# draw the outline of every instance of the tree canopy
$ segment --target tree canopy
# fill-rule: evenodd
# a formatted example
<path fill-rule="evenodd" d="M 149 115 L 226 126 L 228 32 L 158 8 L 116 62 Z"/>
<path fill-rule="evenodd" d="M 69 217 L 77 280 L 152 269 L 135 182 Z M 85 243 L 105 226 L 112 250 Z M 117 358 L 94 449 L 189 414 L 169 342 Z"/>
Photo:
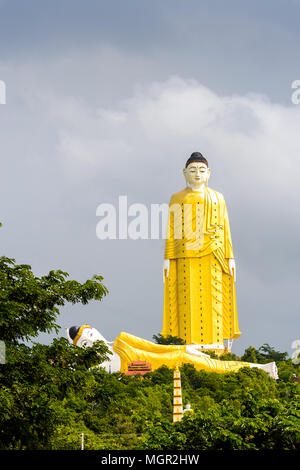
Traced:
<path fill-rule="evenodd" d="M 0 256 L 0 340 L 10 343 L 27 340 L 37 336 L 42 332 L 50 332 L 54 329 L 57 333 L 59 328 L 56 322 L 60 307 L 64 306 L 66 302 L 87 304 L 90 300 L 101 300 L 108 292 L 107 288 L 102 284 L 103 277 L 95 274 L 93 278 L 83 283 L 73 280 L 68 280 L 68 273 L 58 270 L 53 270 L 44 276 L 38 277 L 33 274 L 31 266 L 23 264 L 17 265 L 14 259 Z"/>

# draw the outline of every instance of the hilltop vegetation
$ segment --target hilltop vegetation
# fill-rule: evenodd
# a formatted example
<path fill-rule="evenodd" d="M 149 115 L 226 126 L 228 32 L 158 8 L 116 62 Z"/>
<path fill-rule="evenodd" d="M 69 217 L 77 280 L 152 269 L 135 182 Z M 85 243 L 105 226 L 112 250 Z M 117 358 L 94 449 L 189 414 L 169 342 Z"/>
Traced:
<path fill-rule="evenodd" d="M 51 346 L 37 344 L 30 348 L 23 345 L 9 346 L 7 353 L 7 363 L 0 368 L 1 389 L 0 394 L 0 420 L 1 424 L 0 449 L 80 449 L 80 433 L 85 432 L 85 449 L 278 449 L 300 449 L 300 384 L 291 382 L 289 377 L 296 371 L 299 375 L 299 366 L 295 366 L 290 359 L 279 363 L 280 380 L 276 382 L 261 370 L 245 368 L 236 373 L 220 374 L 196 371 L 193 365 L 185 364 L 181 369 L 184 404 L 190 402 L 194 411 L 194 415 L 186 416 L 180 423 L 172 424 L 173 371 L 164 366 L 156 371 L 142 376 L 129 376 L 119 373 L 109 374 L 100 367 L 93 367 L 99 359 L 97 355 L 105 356 L 106 346 L 99 342 L 92 348 L 82 349 L 71 345 L 63 338 L 54 340 Z"/>
<path fill-rule="evenodd" d="M 65 338 L 54 339 L 51 345 L 34 344 L 30 347 L 25 345 L 24 341 L 36 336 L 42 331 L 57 329 L 56 320 L 60 307 L 66 302 L 79 302 L 86 303 L 91 300 L 100 300 L 108 292 L 103 285 L 101 276 L 96 276 L 82 284 L 67 279 L 68 275 L 60 271 L 52 271 L 46 276 L 39 278 L 34 276 L 29 265 L 15 265 L 14 259 L 0 258 L 1 289 L 0 294 L 0 339 L 6 343 L 6 364 L 0 364 L 0 449 L 80 449 L 80 434 L 84 432 L 86 449 L 166 449 L 170 450 L 189 449 L 275 449 L 300 449 L 300 384 L 290 381 L 293 374 L 300 375 L 299 365 L 294 364 L 285 353 L 279 353 L 266 344 L 257 350 L 252 347 L 247 349 L 241 359 L 253 362 L 269 362 L 276 357 L 280 380 L 276 382 L 260 369 L 242 368 L 239 372 L 220 375 L 197 370 L 190 364 L 185 364 L 181 369 L 184 404 L 191 402 L 194 413 L 185 416 L 181 422 L 172 425 L 173 371 L 164 366 L 154 372 L 139 376 L 129 376 L 119 373 L 109 374 L 97 365 L 108 357 L 108 348 L 100 341 L 91 348 L 81 349 L 69 344 Z M 240 359 L 233 355 L 225 355 L 223 359 Z"/>

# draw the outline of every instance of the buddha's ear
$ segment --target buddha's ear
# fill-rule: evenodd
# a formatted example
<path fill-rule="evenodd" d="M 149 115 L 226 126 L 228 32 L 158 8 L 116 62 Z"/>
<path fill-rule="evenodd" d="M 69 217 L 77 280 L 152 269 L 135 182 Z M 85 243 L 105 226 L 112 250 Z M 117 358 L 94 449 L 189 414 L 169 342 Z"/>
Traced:
<path fill-rule="evenodd" d="M 208 174 L 207 179 L 209 179 L 211 174 L 211 170 L 212 169 L 208 168 L 207 173 Z"/>
<path fill-rule="evenodd" d="M 183 174 L 185 178 L 185 179 L 187 183 L 187 170 L 185 167 L 183 170 Z"/>

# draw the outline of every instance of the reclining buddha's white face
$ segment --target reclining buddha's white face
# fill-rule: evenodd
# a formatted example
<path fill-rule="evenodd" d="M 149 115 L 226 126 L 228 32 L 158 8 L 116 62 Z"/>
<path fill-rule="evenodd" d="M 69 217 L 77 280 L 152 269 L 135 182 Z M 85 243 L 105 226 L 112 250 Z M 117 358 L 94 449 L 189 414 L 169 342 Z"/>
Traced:
<path fill-rule="evenodd" d="M 87 327 L 82 330 L 81 336 L 78 339 L 76 343 L 77 346 L 82 347 L 89 347 L 93 345 L 96 341 L 104 341 L 108 346 L 108 341 L 103 337 L 97 329 L 91 327 Z"/>
<path fill-rule="evenodd" d="M 98 330 L 88 325 L 82 325 L 79 327 L 74 327 L 66 328 L 67 338 L 71 343 L 80 347 L 89 347 L 93 345 L 97 341 L 104 341 L 108 345 L 109 343 L 101 334 Z"/>

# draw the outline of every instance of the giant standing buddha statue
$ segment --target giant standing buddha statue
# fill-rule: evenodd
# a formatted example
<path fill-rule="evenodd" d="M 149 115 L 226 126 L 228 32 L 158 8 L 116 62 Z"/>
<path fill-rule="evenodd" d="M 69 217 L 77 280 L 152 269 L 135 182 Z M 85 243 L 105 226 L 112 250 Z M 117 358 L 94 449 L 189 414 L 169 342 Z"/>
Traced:
<path fill-rule="evenodd" d="M 206 160 L 200 152 L 194 152 L 187 161 L 183 171 L 187 185 L 185 189 L 172 195 L 169 204 L 169 212 L 163 271 L 164 279 L 164 310 L 162 336 L 170 335 L 179 337 L 185 340 L 186 344 L 193 345 L 201 350 L 210 350 L 220 354 L 231 349 L 232 340 L 240 336 L 238 324 L 235 288 L 235 281 L 236 273 L 227 208 L 222 194 L 208 187 L 208 182 L 211 171 Z"/>

